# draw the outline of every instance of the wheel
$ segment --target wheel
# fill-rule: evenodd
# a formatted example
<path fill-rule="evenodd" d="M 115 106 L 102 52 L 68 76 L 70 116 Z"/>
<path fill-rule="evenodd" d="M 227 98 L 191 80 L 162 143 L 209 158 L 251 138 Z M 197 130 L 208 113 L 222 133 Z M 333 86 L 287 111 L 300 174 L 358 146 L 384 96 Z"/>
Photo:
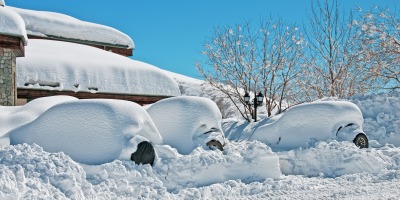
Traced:
<path fill-rule="evenodd" d="M 368 139 L 365 134 L 361 133 L 357 135 L 353 141 L 355 144 L 357 146 L 361 148 L 368 148 L 369 145 L 368 140 Z"/>
<path fill-rule="evenodd" d="M 213 150 L 218 149 L 221 151 L 223 151 L 223 146 L 220 142 L 215 140 L 212 140 L 206 143 L 206 144 L 209 148 Z"/>
<path fill-rule="evenodd" d="M 132 153 L 131 156 L 131 160 L 133 161 L 137 164 L 150 164 L 152 167 L 155 159 L 155 152 L 152 144 L 146 141 L 144 141 L 140 143 L 139 142 L 136 152 Z"/>

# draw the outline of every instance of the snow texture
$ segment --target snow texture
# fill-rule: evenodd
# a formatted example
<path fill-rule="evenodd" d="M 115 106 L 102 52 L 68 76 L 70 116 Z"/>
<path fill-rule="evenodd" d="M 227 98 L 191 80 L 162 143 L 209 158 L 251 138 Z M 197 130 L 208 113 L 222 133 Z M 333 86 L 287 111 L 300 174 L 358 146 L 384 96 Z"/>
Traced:
<path fill-rule="evenodd" d="M 129 36 L 113 28 L 93 23 L 82 21 L 67 15 L 52 12 L 28 10 L 24 9 L 9 7 L 21 16 L 25 22 L 27 34 L 36 36 L 74 39 L 86 41 L 91 41 L 115 45 L 121 45 L 127 48 L 135 48 L 133 41 Z"/>
<path fill-rule="evenodd" d="M 89 46 L 65 42 L 45 40 L 32 39 L 26 49 L 26 56 L 17 59 L 17 87 L 22 88 L 30 88 L 52 90 L 96 92 L 109 93 L 121 93 L 125 94 L 175 96 L 180 95 L 179 87 L 176 82 L 163 71 L 156 67 L 139 61 L 132 60 L 126 57 Z"/>
<path fill-rule="evenodd" d="M 288 150 L 300 147 L 307 147 L 317 141 L 330 140 L 335 139 L 341 141 L 345 140 L 352 141 L 358 133 L 362 133 L 363 117 L 359 108 L 354 104 L 347 101 L 322 101 L 320 102 L 306 103 L 292 107 L 285 112 L 273 118 L 267 118 L 258 123 L 257 127 L 248 139 L 262 141 L 275 150 Z"/>
<path fill-rule="evenodd" d="M 393 144 L 398 147 L 400 147 L 400 92 L 393 92 L 388 94 L 384 93 L 378 95 L 374 94 L 366 95 L 358 95 L 351 98 L 350 101 L 356 104 L 360 108 L 365 119 L 364 125 L 363 129 L 368 135 L 370 139 L 379 141 L 378 146 L 382 146 L 386 144 Z"/>
<path fill-rule="evenodd" d="M 132 162 L 124 159 L 118 159 L 99 165 L 87 165 L 74 161 L 65 152 L 51 153 L 36 144 L 19 144 L 0 148 L 0 199 L 397 199 L 400 195 L 400 149 L 396 140 L 388 140 L 388 137 L 395 137 L 399 135 L 398 122 L 400 97 L 397 93 L 388 94 L 356 96 L 349 100 L 358 105 L 365 118 L 363 129 L 375 145 L 366 149 L 358 149 L 352 142 L 331 140 L 316 142 L 303 147 L 275 153 L 265 144 L 258 141 L 247 141 L 246 137 L 262 125 L 261 121 L 257 123 L 249 123 L 226 119 L 223 128 L 226 135 L 243 141 L 236 142 L 232 140 L 226 144 L 223 151 L 211 151 L 198 146 L 188 155 L 180 155 L 176 149 L 164 144 L 154 146 L 158 155 L 154 165 L 136 165 Z M 0 107 L 0 128 L 7 117 L 14 118 L 13 112 L 22 116 L 23 107 Z M 45 115 L 46 111 L 40 110 L 47 108 L 51 110 L 57 106 L 78 101 L 72 98 L 63 100 L 58 96 L 60 102 L 37 109 Z M 25 117 L 27 121 L 37 119 L 41 118 L 38 114 L 32 117 Z M 9 125 L 8 130 L 26 126 L 25 122 L 13 128 Z M 170 124 L 180 126 L 188 121 Z M 33 101 L 31 107 L 42 105 Z M 376 133 L 372 130 L 385 130 Z M 308 114 L 300 120 L 306 120 Z M 63 118 L 57 120 L 63 123 Z"/>
<path fill-rule="evenodd" d="M 87 164 L 101 164 L 112 161 L 118 158 L 129 160 L 132 153 L 135 152 L 138 142 L 145 140 L 149 141 L 155 144 L 162 144 L 162 139 L 149 116 L 141 106 L 135 103 L 127 101 L 117 100 L 93 99 L 95 100 L 84 100 L 66 101 L 50 108 L 39 116 L 33 121 L 25 125 L 14 129 L 8 133 L 12 145 L 26 143 L 31 144 L 35 143 L 39 145 L 49 152 L 63 152 L 67 154 L 75 161 Z"/>
<path fill-rule="evenodd" d="M 23 41 L 26 46 L 28 39 L 24 21 L 17 13 L 10 9 L 10 7 L 6 7 L 0 6 L 0 34 L 18 37 L 20 37 Z"/>
<path fill-rule="evenodd" d="M 67 96 L 57 96 L 53 97 L 47 97 L 36 99 L 28 103 L 23 106 L 16 106 L 12 107 L 6 106 L 0 106 L 0 120 L 1 124 L 0 129 L 0 144 L 2 147 L 10 145 L 9 136 L 7 133 L 18 127 L 22 126 L 29 123 L 33 121 L 42 114 L 50 108 L 55 105 L 64 102 L 70 101 L 77 100 L 76 98 Z"/>
<path fill-rule="evenodd" d="M 180 154 L 190 154 L 196 147 L 201 146 L 207 148 L 206 143 L 212 140 L 218 141 L 223 145 L 225 144 L 224 135 L 223 135 L 221 126 L 222 118 L 218 108 L 214 102 L 209 99 L 201 97 L 194 97 L 185 96 L 180 97 L 175 97 L 162 100 L 155 103 L 148 108 L 147 111 L 153 120 L 156 126 L 163 138 L 165 143 L 177 149 Z"/>

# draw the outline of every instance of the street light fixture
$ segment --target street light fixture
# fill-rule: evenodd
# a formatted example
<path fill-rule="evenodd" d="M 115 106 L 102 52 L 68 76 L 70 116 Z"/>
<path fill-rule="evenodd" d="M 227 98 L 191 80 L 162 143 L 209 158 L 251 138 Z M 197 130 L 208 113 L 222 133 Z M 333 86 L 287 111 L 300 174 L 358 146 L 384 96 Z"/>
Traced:
<path fill-rule="evenodd" d="M 260 90 L 257 96 L 253 99 L 254 111 L 253 118 L 256 123 L 257 120 L 257 107 L 262 105 L 263 103 L 264 96 L 263 95 Z M 243 97 L 246 104 L 250 105 L 250 97 L 248 93 L 247 94 L 247 91 Z"/>

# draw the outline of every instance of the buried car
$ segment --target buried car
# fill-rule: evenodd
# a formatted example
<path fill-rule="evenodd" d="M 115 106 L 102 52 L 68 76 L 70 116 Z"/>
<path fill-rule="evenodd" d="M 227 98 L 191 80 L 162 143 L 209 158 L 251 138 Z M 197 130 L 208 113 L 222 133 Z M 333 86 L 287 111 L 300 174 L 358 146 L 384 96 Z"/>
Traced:
<path fill-rule="evenodd" d="M 286 112 L 271 118 L 264 119 L 259 126 L 249 138 L 251 140 L 258 140 L 268 145 L 275 150 L 288 150 L 300 147 L 308 147 L 317 141 L 328 140 L 351 141 L 361 148 L 368 148 L 368 138 L 362 129 L 363 121 L 363 117 L 359 108 L 353 103 L 345 101 L 319 101 L 321 102 L 306 103 L 291 107 Z"/>
<path fill-rule="evenodd" d="M 201 146 L 206 149 L 210 148 L 212 149 L 217 148 L 222 151 L 225 144 L 225 138 L 221 127 L 222 117 L 218 107 L 212 100 L 203 97 L 185 96 L 181 96 L 179 97 L 173 97 L 159 101 L 150 106 L 147 110 L 149 114 L 161 135 L 165 144 L 169 145 L 177 150 L 181 154 L 190 154 L 196 147 Z"/>
<path fill-rule="evenodd" d="M 31 144 L 35 143 L 42 147 L 45 151 L 52 152 L 63 152 L 71 157 L 75 161 L 85 164 L 91 164 L 95 165 L 110 162 L 116 159 L 131 160 L 138 164 L 153 164 L 156 155 L 152 144 L 162 144 L 162 139 L 154 124 L 144 108 L 137 104 L 132 102 L 120 100 L 93 99 L 81 100 L 67 99 L 69 100 L 50 107 L 45 111 L 41 113 L 31 122 L 14 128 L 2 136 L 9 137 L 11 145 L 26 143 Z M 32 107 L 33 101 L 22 107 Z M 49 98 L 57 98 L 55 97 L 46 97 Z"/>

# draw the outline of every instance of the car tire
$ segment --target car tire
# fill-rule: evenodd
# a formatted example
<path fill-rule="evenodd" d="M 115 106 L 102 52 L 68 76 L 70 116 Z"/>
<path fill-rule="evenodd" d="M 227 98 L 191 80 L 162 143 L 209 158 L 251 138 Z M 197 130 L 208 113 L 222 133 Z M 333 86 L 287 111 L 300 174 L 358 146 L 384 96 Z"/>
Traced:
<path fill-rule="evenodd" d="M 361 133 L 359 134 L 355 137 L 353 141 L 355 145 L 359 147 L 360 148 L 368 148 L 369 146 L 368 138 L 367 138 L 365 134 Z"/>
<path fill-rule="evenodd" d="M 220 142 L 215 140 L 212 140 L 206 143 L 206 144 L 209 148 L 213 150 L 217 148 L 218 149 L 221 151 L 223 151 L 223 146 Z"/>
<path fill-rule="evenodd" d="M 144 141 L 140 143 L 139 142 L 136 152 L 132 153 L 131 156 L 131 160 L 135 162 L 137 164 L 150 164 L 152 167 L 155 159 L 155 151 L 152 144 L 150 142 Z"/>

